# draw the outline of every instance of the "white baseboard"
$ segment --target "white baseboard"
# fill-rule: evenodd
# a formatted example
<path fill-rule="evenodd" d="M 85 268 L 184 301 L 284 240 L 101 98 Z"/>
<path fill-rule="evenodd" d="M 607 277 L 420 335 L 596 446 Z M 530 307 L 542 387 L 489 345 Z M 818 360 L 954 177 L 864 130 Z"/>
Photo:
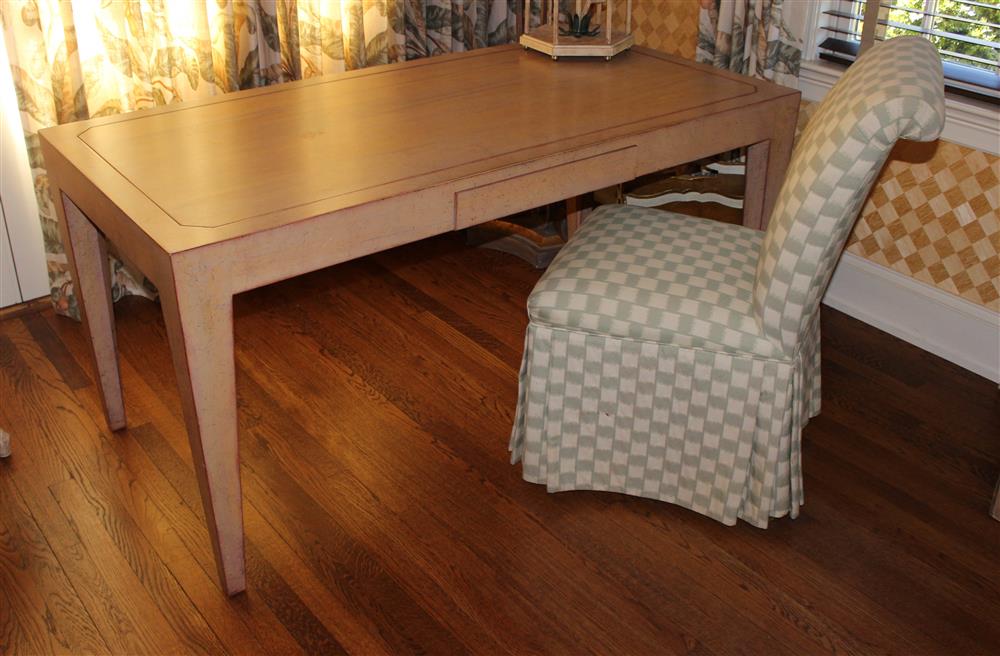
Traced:
<path fill-rule="evenodd" d="M 824 298 L 823 303 L 1000 384 L 1000 314 L 845 251 Z"/>

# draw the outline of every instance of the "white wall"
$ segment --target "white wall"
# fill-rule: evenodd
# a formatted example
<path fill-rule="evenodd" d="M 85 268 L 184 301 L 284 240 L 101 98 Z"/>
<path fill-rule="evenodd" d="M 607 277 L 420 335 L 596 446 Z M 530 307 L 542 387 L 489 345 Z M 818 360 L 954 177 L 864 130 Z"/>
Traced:
<path fill-rule="evenodd" d="M 7 55 L 0 29 L 0 198 L 4 217 L 3 234 L 0 245 L 0 307 L 45 296 L 50 294 L 37 205 L 23 138 L 23 132 Z"/>
<path fill-rule="evenodd" d="M 2 210 L 2 199 L 0 199 L 0 307 L 5 307 L 19 303 L 23 300 L 21 293 L 14 266 L 12 254 L 8 237 L 8 233 Z"/>

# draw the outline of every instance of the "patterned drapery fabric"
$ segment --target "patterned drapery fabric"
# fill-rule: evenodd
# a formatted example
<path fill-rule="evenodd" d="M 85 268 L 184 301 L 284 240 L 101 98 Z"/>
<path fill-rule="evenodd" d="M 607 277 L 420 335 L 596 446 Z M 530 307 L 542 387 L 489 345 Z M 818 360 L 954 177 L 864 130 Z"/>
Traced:
<path fill-rule="evenodd" d="M 3 0 L 0 4 L 0 21 L 13 75 L 40 212 L 53 301 L 58 312 L 75 316 L 77 310 L 38 141 L 37 130 L 58 124 L 368 66 L 506 43 L 516 39 L 515 11 L 521 0 Z M 151 294 L 129 268 L 113 258 L 113 298 L 132 293 Z"/>
<path fill-rule="evenodd" d="M 701 6 L 696 60 L 720 68 L 797 88 L 809 2 L 814 0 L 699 0 Z"/>

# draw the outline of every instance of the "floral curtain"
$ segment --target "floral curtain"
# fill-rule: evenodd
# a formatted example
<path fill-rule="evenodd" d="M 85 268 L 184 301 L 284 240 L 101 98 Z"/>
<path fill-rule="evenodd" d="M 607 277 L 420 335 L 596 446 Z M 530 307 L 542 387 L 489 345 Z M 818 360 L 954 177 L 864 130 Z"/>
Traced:
<path fill-rule="evenodd" d="M 67 264 L 48 187 L 37 132 L 44 127 L 82 119 L 152 107 L 227 92 L 374 65 L 506 43 L 516 39 L 516 11 L 521 0 L 0 0 L 0 23 L 12 70 L 39 207 L 53 301 L 58 312 L 75 316 L 77 312 Z M 113 299 L 131 293 L 149 295 L 153 293 L 131 269 L 112 257 Z"/>
<path fill-rule="evenodd" d="M 797 87 L 809 3 L 817 0 L 699 0 L 701 6 L 696 61 L 712 64 L 717 67 L 760 78 L 767 79 L 786 86 Z"/>

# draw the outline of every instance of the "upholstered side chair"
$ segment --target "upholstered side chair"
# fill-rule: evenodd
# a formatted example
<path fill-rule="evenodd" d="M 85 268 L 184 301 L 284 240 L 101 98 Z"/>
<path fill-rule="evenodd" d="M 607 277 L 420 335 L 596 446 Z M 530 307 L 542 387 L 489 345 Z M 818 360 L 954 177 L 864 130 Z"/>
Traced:
<path fill-rule="evenodd" d="M 800 442 L 803 425 L 820 410 L 819 303 L 861 207 L 897 138 L 927 141 L 938 138 L 944 119 L 943 77 L 938 53 L 926 40 L 916 37 L 892 39 L 863 54 L 829 93 L 799 139 L 766 232 L 653 209 L 609 204 L 596 210 L 555 259 L 528 299 L 529 318 L 516 415 L 510 445 L 513 463 L 522 462 L 524 478 L 555 491 L 586 489 L 612 491 L 675 503 L 732 526 L 739 518 L 764 529 L 771 517 L 796 516 L 803 501 Z"/>

